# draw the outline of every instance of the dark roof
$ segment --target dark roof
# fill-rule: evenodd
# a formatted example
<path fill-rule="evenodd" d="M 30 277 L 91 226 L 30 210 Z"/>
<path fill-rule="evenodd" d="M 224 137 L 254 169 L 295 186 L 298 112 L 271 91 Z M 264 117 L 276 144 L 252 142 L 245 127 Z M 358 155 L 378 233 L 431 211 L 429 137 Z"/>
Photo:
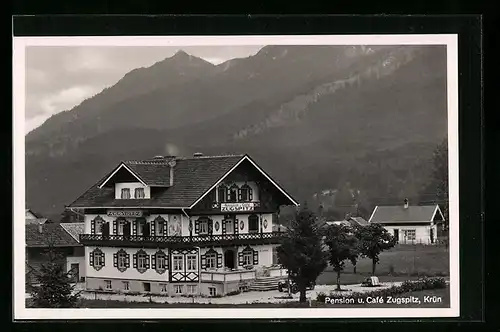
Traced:
<path fill-rule="evenodd" d="M 33 219 L 29 218 L 25 218 L 26 224 L 43 224 L 47 222 L 49 220 L 46 218 L 37 218 Z"/>
<path fill-rule="evenodd" d="M 398 223 L 427 222 L 431 222 L 437 208 L 439 214 L 440 212 L 438 205 L 426 205 L 424 206 L 408 206 L 406 209 L 402 206 L 377 206 L 374 211 L 370 219 L 369 223 Z"/>
<path fill-rule="evenodd" d="M 228 155 L 224 156 L 205 156 L 190 158 L 176 158 L 176 165 L 174 169 L 174 179 L 172 187 L 151 188 L 154 192 L 151 199 L 129 199 L 125 200 L 115 199 L 114 187 L 98 187 L 112 172 L 106 176 L 73 202 L 69 207 L 131 207 L 156 207 L 179 208 L 189 207 L 204 194 L 223 176 L 235 166 L 245 155 Z M 158 162 L 153 164 L 149 161 L 125 161 L 124 164 L 129 167 L 148 183 L 157 183 L 169 181 L 169 165 L 165 162 Z"/>
<path fill-rule="evenodd" d="M 85 223 L 81 222 L 83 223 L 60 223 L 61 227 L 71 236 L 78 242 L 79 242 L 79 235 L 84 233 L 85 231 Z"/>
<path fill-rule="evenodd" d="M 25 226 L 25 231 L 26 245 L 29 247 L 47 247 L 50 245 L 57 247 L 68 247 L 81 246 L 68 232 L 66 232 L 60 224 L 43 224 L 41 225 L 30 224 Z M 42 233 L 39 232 L 39 227 L 42 226 Z"/>

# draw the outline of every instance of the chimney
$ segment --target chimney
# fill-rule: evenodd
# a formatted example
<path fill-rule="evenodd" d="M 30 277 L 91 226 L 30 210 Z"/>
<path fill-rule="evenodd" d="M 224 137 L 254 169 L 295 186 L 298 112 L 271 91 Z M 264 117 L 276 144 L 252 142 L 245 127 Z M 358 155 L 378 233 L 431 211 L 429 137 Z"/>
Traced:
<path fill-rule="evenodd" d="M 199 152 L 197 152 L 193 154 L 193 157 L 202 157 L 203 155 L 203 153 Z"/>
<path fill-rule="evenodd" d="M 408 199 L 406 198 L 405 197 L 404 204 L 404 209 L 408 209 L 409 203 Z"/>
<path fill-rule="evenodd" d="M 168 163 L 170 169 L 169 178 L 169 185 L 172 186 L 173 186 L 174 182 L 174 169 L 176 165 L 176 159 L 175 157 L 171 157 Z"/>
<path fill-rule="evenodd" d="M 44 224 L 40 223 L 38 225 L 38 230 L 41 235 L 43 232 L 43 225 Z"/>

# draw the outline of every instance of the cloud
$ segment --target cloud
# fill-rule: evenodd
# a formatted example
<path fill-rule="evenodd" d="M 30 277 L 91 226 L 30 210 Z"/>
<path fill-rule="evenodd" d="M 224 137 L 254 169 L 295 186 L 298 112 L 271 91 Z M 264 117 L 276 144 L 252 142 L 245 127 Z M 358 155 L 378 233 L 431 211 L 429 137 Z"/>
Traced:
<path fill-rule="evenodd" d="M 119 47 L 91 46 L 31 46 L 26 48 L 26 103 L 25 116 L 27 130 L 41 123 L 54 114 L 75 107 L 85 99 L 116 83 L 127 73 L 135 68 L 148 67 L 173 55 L 181 49 L 177 47 L 145 47 L 123 46 Z M 218 46 L 214 47 L 200 46 L 190 46 L 181 48 L 188 53 L 206 60 L 215 64 L 237 57 L 246 57 L 256 53 L 263 46 Z"/>

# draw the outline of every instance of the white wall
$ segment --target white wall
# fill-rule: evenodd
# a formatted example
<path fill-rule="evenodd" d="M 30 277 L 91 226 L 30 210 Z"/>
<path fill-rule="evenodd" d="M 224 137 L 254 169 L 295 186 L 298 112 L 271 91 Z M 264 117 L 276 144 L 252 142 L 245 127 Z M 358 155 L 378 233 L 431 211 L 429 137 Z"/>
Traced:
<path fill-rule="evenodd" d="M 126 188 L 130 188 L 130 191 L 131 199 L 134 199 L 134 195 L 136 187 L 137 188 L 144 188 L 145 198 L 146 199 L 152 198 L 151 197 L 150 190 L 150 186 L 144 186 L 142 183 L 138 182 L 133 182 L 129 183 L 116 183 L 115 186 L 115 199 L 121 199 L 121 189 Z"/>
<path fill-rule="evenodd" d="M 399 226 L 395 226 L 387 225 L 383 227 L 386 228 L 391 235 L 394 235 L 394 229 L 399 229 L 399 242 L 405 244 L 404 230 L 415 230 L 416 237 L 414 243 L 431 244 L 430 237 L 431 228 L 434 229 L 434 243 L 437 238 L 437 230 L 436 225 L 417 225 Z M 411 241 L 407 240 L 406 243 L 411 243 Z"/>
<path fill-rule="evenodd" d="M 157 273 L 154 269 L 151 268 L 151 261 L 150 264 L 150 268 L 143 273 L 140 273 L 137 269 L 133 267 L 133 254 L 137 253 L 141 248 L 122 248 L 100 247 L 99 248 L 105 255 L 105 266 L 98 271 L 94 267 L 89 265 L 89 258 L 90 252 L 94 250 L 97 247 L 85 247 L 85 260 L 86 276 L 90 277 L 107 278 L 132 279 L 143 280 L 164 281 L 168 281 L 169 272 L 168 270 L 161 274 Z M 125 250 L 130 256 L 130 266 L 125 272 L 120 272 L 117 268 L 113 266 L 113 253 L 115 253 L 121 249 Z M 152 255 L 158 251 L 157 249 L 149 249 L 143 249 L 148 255 Z M 162 249 L 162 251 L 168 254 L 168 249 Z"/>

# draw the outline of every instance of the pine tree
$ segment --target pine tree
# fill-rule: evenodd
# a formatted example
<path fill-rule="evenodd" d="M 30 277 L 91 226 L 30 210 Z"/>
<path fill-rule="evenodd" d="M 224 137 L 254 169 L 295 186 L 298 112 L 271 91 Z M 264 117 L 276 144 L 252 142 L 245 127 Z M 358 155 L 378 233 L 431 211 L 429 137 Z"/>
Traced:
<path fill-rule="evenodd" d="M 376 264 L 379 262 L 379 256 L 382 251 L 389 249 L 395 246 L 396 242 L 396 238 L 389 233 L 381 224 L 371 224 L 369 226 L 356 227 L 356 236 L 358 240 L 358 249 L 361 256 L 369 258 L 372 260 L 372 275 L 375 275 Z"/>
<path fill-rule="evenodd" d="M 337 290 L 341 290 L 340 283 L 340 275 L 344 268 L 346 260 L 350 261 L 355 267 L 358 255 L 358 241 L 354 234 L 354 230 L 347 226 L 340 224 L 342 225 L 332 225 L 327 228 L 325 244 L 328 246 L 329 262 L 335 272 L 337 272 Z"/>
<path fill-rule="evenodd" d="M 47 254 L 49 258 L 48 262 L 41 265 L 40 271 L 37 272 L 36 277 L 37 283 L 40 285 L 34 286 L 31 293 L 32 297 L 32 306 L 40 308 L 71 308 L 77 306 L 79 299 L 79 293 L 73 294 L 74 287 L 70 278 L 69 273 L 65 271 L 64 266 L 59 256 L 52 247 L 49 247 Z"/>
<path fill-rule="evenodd" d="M 327 259 L 322 247 L 322 233 L 320 228 L 317 223 L 317 217 L 305 206 L 304 208 L 295 213 L 295 217 L 291 224 L 287 235 L 277 250 L 280 263 L 288 270 L 289 278 L 296 283 L 300 294 L 300 302 L 306 302 L 306 289 L 308 285 L 316 281 L 317 277 L 323 272 L 327 265 Z"/>

